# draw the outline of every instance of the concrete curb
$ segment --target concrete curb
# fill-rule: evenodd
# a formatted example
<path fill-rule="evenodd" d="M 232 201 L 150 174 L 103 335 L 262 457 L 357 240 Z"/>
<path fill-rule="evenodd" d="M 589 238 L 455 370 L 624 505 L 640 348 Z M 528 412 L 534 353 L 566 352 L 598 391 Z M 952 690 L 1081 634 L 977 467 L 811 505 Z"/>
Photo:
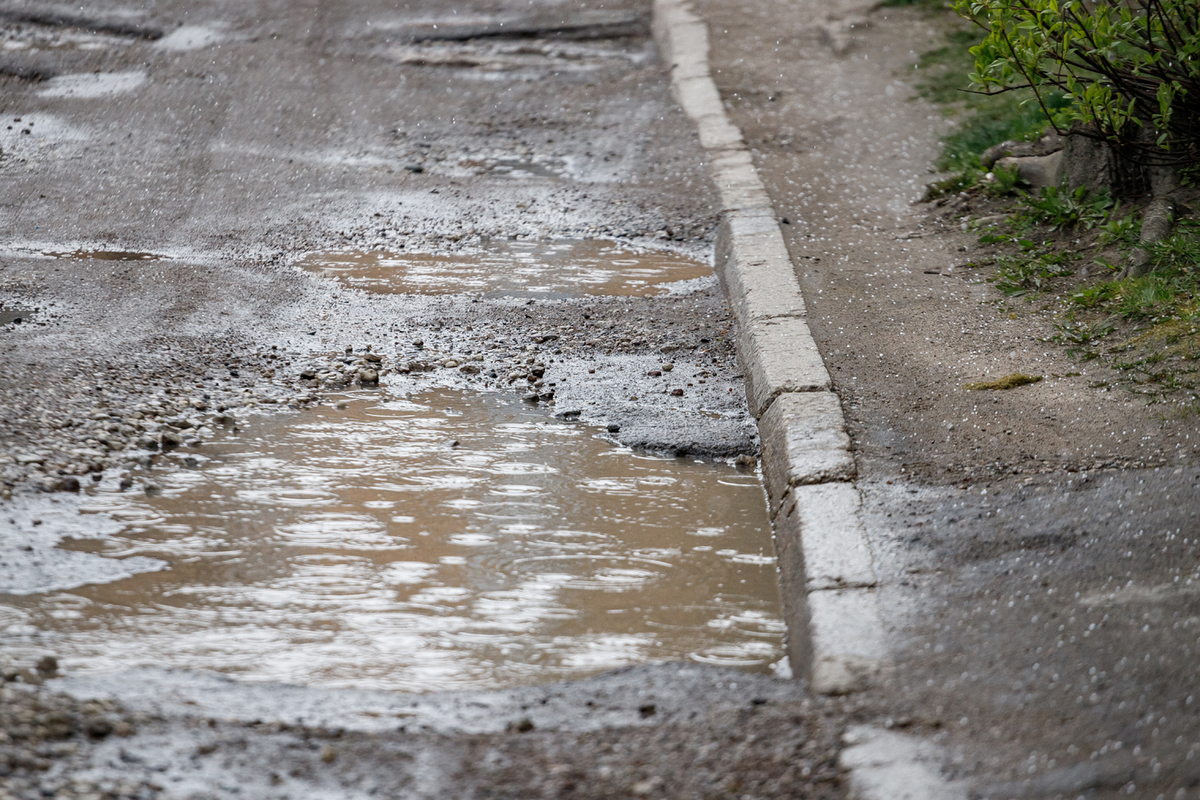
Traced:
<path fill-rule="evenodd" d="M 869 687 L 888 665 L 888 653 L 876 595 L 876 577 L 861 515 L 861 498 L 853 482 L 856 472 L 840 404 L 807 324 L 804 300 L 773 207 L 738 128 L 730 122 L 708 66 L 708 26 L 681 0 L 655 0 L 652 27 L 660 52 L 670 65 L 674 96 L 697 127 L 719 194 L 723 214 L 716 241 L 716 272 L 739 325 L 738 353 L 746 381 L 748 404 L 758 423 L 763 446 L 763 466 L 775 536 L 789 652 L 794 674 L 807 678 L 813 692 L 842 693 Z"/>
<path fill-rule="evenodd" d="M 947 760 L 947 755 L 941 747 L 913 736 L 864 726 L 853 726 L 844 735 L 845 747 L 839 757 L 839 766 L 848 773 L 848 797 L 853 800 L 964 800 L 968 795 L 967 788 L 963 783 L 943 780 L 939 766 Z"/>

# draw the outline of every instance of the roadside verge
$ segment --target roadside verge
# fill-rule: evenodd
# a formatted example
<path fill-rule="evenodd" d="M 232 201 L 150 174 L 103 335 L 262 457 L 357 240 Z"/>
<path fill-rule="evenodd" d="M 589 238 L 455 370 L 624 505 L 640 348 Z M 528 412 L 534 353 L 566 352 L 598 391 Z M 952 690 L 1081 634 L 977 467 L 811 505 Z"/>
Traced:
<path fill-rule="evenodd" d="M 862 520 L 855 465 L 840 403 L 807 324 L 804 300 L 772 204 L 738 128 L 728 118 L 708 65 L 708 27 L 680 0 L 654 0 L 653 32 L 661 54 L 670 67 L 673 92 L 687 115 L 695 122 L 720 195 L 722 219 L 717 233 L 715 268 L 739 326 L 738 356 L 745 376 L 748 405 L 758 424 L 762 446 L 762 461 L 779 567 L 783 611 L 788 630 L 788 654 L 795 674 L 808 680 L 811 690 L 828 695 L 856 691 L 874 684 L 889 664 L 876 592 L 877 580 Z"/>

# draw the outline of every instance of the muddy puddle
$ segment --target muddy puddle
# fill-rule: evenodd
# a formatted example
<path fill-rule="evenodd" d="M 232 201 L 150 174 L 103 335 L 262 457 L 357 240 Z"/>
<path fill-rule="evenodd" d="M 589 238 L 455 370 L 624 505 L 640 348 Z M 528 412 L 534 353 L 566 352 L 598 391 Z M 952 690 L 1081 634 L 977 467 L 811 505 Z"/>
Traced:
<path fill-rule="evenodd" d="M 149 252 L 127 251 L 117 250 L 113 251 L 81 249 L 70 251 L 43 251 L 42 255 L 55 258 L 77 260 L 128 261 L 137 261 L 158 260 L 166 257 L 159 254 Z"/>
<path fill-rule="evenodd" d="M 0 326 L 5 326 L 15 324 L 20 324 L 31 320 L 35 312 L 31 309 L 19 308 L 14 308 L 4 309 L 0 308 Z"/>
<path fill-rule="evenodd" d="M 395 294 L 442 294 L 475 293 L 494 296 L 564 297 L 577 295 L 648 296 L 666 292 L 669 284 L 713 275 L 708 263 L 668 251 L 632 251 L 613 242 L 598 240 L 552 242 L 493 242 L 486 253 L 442 255 L 377 251 L 313 253 L 298 262 L 302 269 L 338 279 L 350 286 L 374 293 Z"/>
<path fill-rule="evenodd" d="M 640 455 L 601 439 L 596 428 L 554 420 L 509 398 L 434 390 L 402 399 L 382 391 L 345 395 L 343 407 L 252 418 L 200 450 L 172 453 L 150 472 L 151 493 L 141 483 L 122 493 L 111 476 L 83 500 L 82 527 L 116 519 L 121 529 L 104 540 L 67 539 L 62 546 L 117 558 L 137 556 L 162 560 L 169 567 L 104 584 L 26 597 L 8 596 L 0 605 L 0 645 L 14 654 L 57 652 L 70 672 L 141 665 L 214 670 L 248 679 L 421 691 L 518 685 L 581 677 L 623 665 L 681 659 L 764 671 L 782 658 L 782 633 L 769 528 L 758 478 L 722 465 Z"/>

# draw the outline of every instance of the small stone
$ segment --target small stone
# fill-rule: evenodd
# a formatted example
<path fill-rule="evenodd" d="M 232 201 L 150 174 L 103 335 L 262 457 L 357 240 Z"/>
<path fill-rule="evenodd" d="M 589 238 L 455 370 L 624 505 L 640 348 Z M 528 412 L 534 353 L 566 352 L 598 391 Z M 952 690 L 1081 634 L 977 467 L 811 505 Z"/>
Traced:
<path fill-rule="evenodd" d="M 104 719 L 94 719 L 87 724 L 86 731 L 89 736 L 96 739 L 103 739 L 110 735 L 113 731 L 113 727 L 112 723 Z"/>
<path fill-rule="evenodd" d="M 661 377 L 662 373 L 660 370 L 651 370 L 646 374 L 650 377 Z"/>
<path fill-rule="evenodd" d="M 560 419 L 576 419 L 580 417 L 581 413 L 581 409 L 566 409 L 556 413 L 555 416 Z"/>
<path fill-rule="evenodd" d="M 684 390 L 681 388 L 677 388 L 670 391 L 671 396 L 679 397 L 684 395 Z"/>
<path fill-rule="evenodd" d="M 316 378 L 318 374 L 316 369 L 311 368 L 306 368 L 300 372 L 299 377 L 303 380 L 311 380 Z"/>
<path fill-rule="evenodd" d="M 637 782 L 631 788 L 633 796 L 645 796 L 653 793 L 662 786 L 664 782 L 662 778 L 655 776 L 647 780 Z"/>
<path fill-rule="evenodd" d="M 614 423 L 609 423 L 606 428 L 609 433 L 615 434 L 619 432 L 621 428 L 620 424 Z"/>
<path fill-rule="evenodd" d="M 679 349 L 678 345 L 668 344 L 661 347 L 660 350 L 661 353 L 666 354 L 673 352 Z"/>
<path fill-rule="evenodd" d="M 459 369 L 459 371 L 466 374 L 478 374 L 481 370 L 479 364 L 469 363 L 462 365 Z"/>
<path fill-rule="evenodd" d="M 367 368 L 360 370 L 357 377 L 361 385 L 378 385 L 379 381 L 379 376 L 378 371 L 372 368 Z"/>
<path fill-rule="evenodd" d="M 374 353 L 367 353 L 364 357 L 366 361 L 377 364 L 382 362 L 383 358 L 382 354 Z"/>
<path fill-rule="evenodd" d="M 160 445 L 163 451 L 167 451 L 180 447 L 184 442 L 183 437 L 174 431 L 168 430 L 164 430 L 160 435 Z"/>
<path fill-rule="evenodd" d="M 754 468 L 757 464 L 757 460 L 754 456 L 747 454 L 739 454 L 734 461 L 735 466 L 740 469 L 749 469 Z"/>
<path fill-rule="evenodd" d="M 51 678 L 56 676 L 58 672 L 58 659 L 53 655 L 45 655 L 37 663 L 35 668 L 39 674 L 45 678 Z"/>
<path fill-rule="evenodd" d="M 531 719 L 527 717 L 514 723 L 510 723 L 507 727 L 511 730 L 520 733 L 526 733 L 534 730 L 535 726 Z"/>
<path fill-rule="evenodd" d="M 327 745 L 321 750 L 320 759 L 323 763 L 328 764 L 332 763 L 336 760 L 337 756 L 336 750 L 331 745 Z"/>
<path fill-rule="evenodd" d="M 671 372 L 674 368 L 674 363 L 666 363 L 661 366 L 661 370 L 664 372 Z"/>

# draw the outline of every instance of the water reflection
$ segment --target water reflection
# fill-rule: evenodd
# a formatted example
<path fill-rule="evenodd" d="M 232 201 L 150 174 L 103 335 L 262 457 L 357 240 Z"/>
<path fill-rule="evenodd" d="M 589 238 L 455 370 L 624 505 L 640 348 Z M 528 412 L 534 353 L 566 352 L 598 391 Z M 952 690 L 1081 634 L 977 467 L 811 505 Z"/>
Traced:
<path fill-rule="evenodd" d="M 253 679 L 389 688 L 416 691 L 529 683 L 575 677 L 626 664 L 682 659 L 763 669 L 780 658 L 782 633 L 767 520 L 758 479 L 719 465 L 638 455 L 601 440 L 587 427 L 559 422 L 495 396 L 469 396 L 439 389 L 403 401 L 381 393 L 355 395 L 344 410 L 323 407 L 302 416 L 265 417 L 240 421 L 242 432 L 206 446 L 197 466 L 156 470 L 159 495 L 99 491 L 88 500 L 89 513 L 119 516 L 125 528 L 107 544 L 106 555 L 148 555 L 170 562 L 170 570 L 60 593 L 16 599 L 8 604 L 53 638 L 47 639 L 73 669 L 147 665 L 220 670 Z"/>
<path fill-rule="evenodd" d="M 305 270 L 340 279 L 344 284 L 370 292 L 389 294 L 450 294 L 472 292 L 494 295 L 536 296 L 602 295 L 607 296 L 646 296 L 663 293 L 663 284 L 711 276 L 713 271 L 707 263 L 666 251 L 635 251 L 606 240 L 572 240 L 551 242 L 492 242 L 485 253 L 444 255 L 379 251 L 325 252 L 310 254 L 298 263 Z"/>

